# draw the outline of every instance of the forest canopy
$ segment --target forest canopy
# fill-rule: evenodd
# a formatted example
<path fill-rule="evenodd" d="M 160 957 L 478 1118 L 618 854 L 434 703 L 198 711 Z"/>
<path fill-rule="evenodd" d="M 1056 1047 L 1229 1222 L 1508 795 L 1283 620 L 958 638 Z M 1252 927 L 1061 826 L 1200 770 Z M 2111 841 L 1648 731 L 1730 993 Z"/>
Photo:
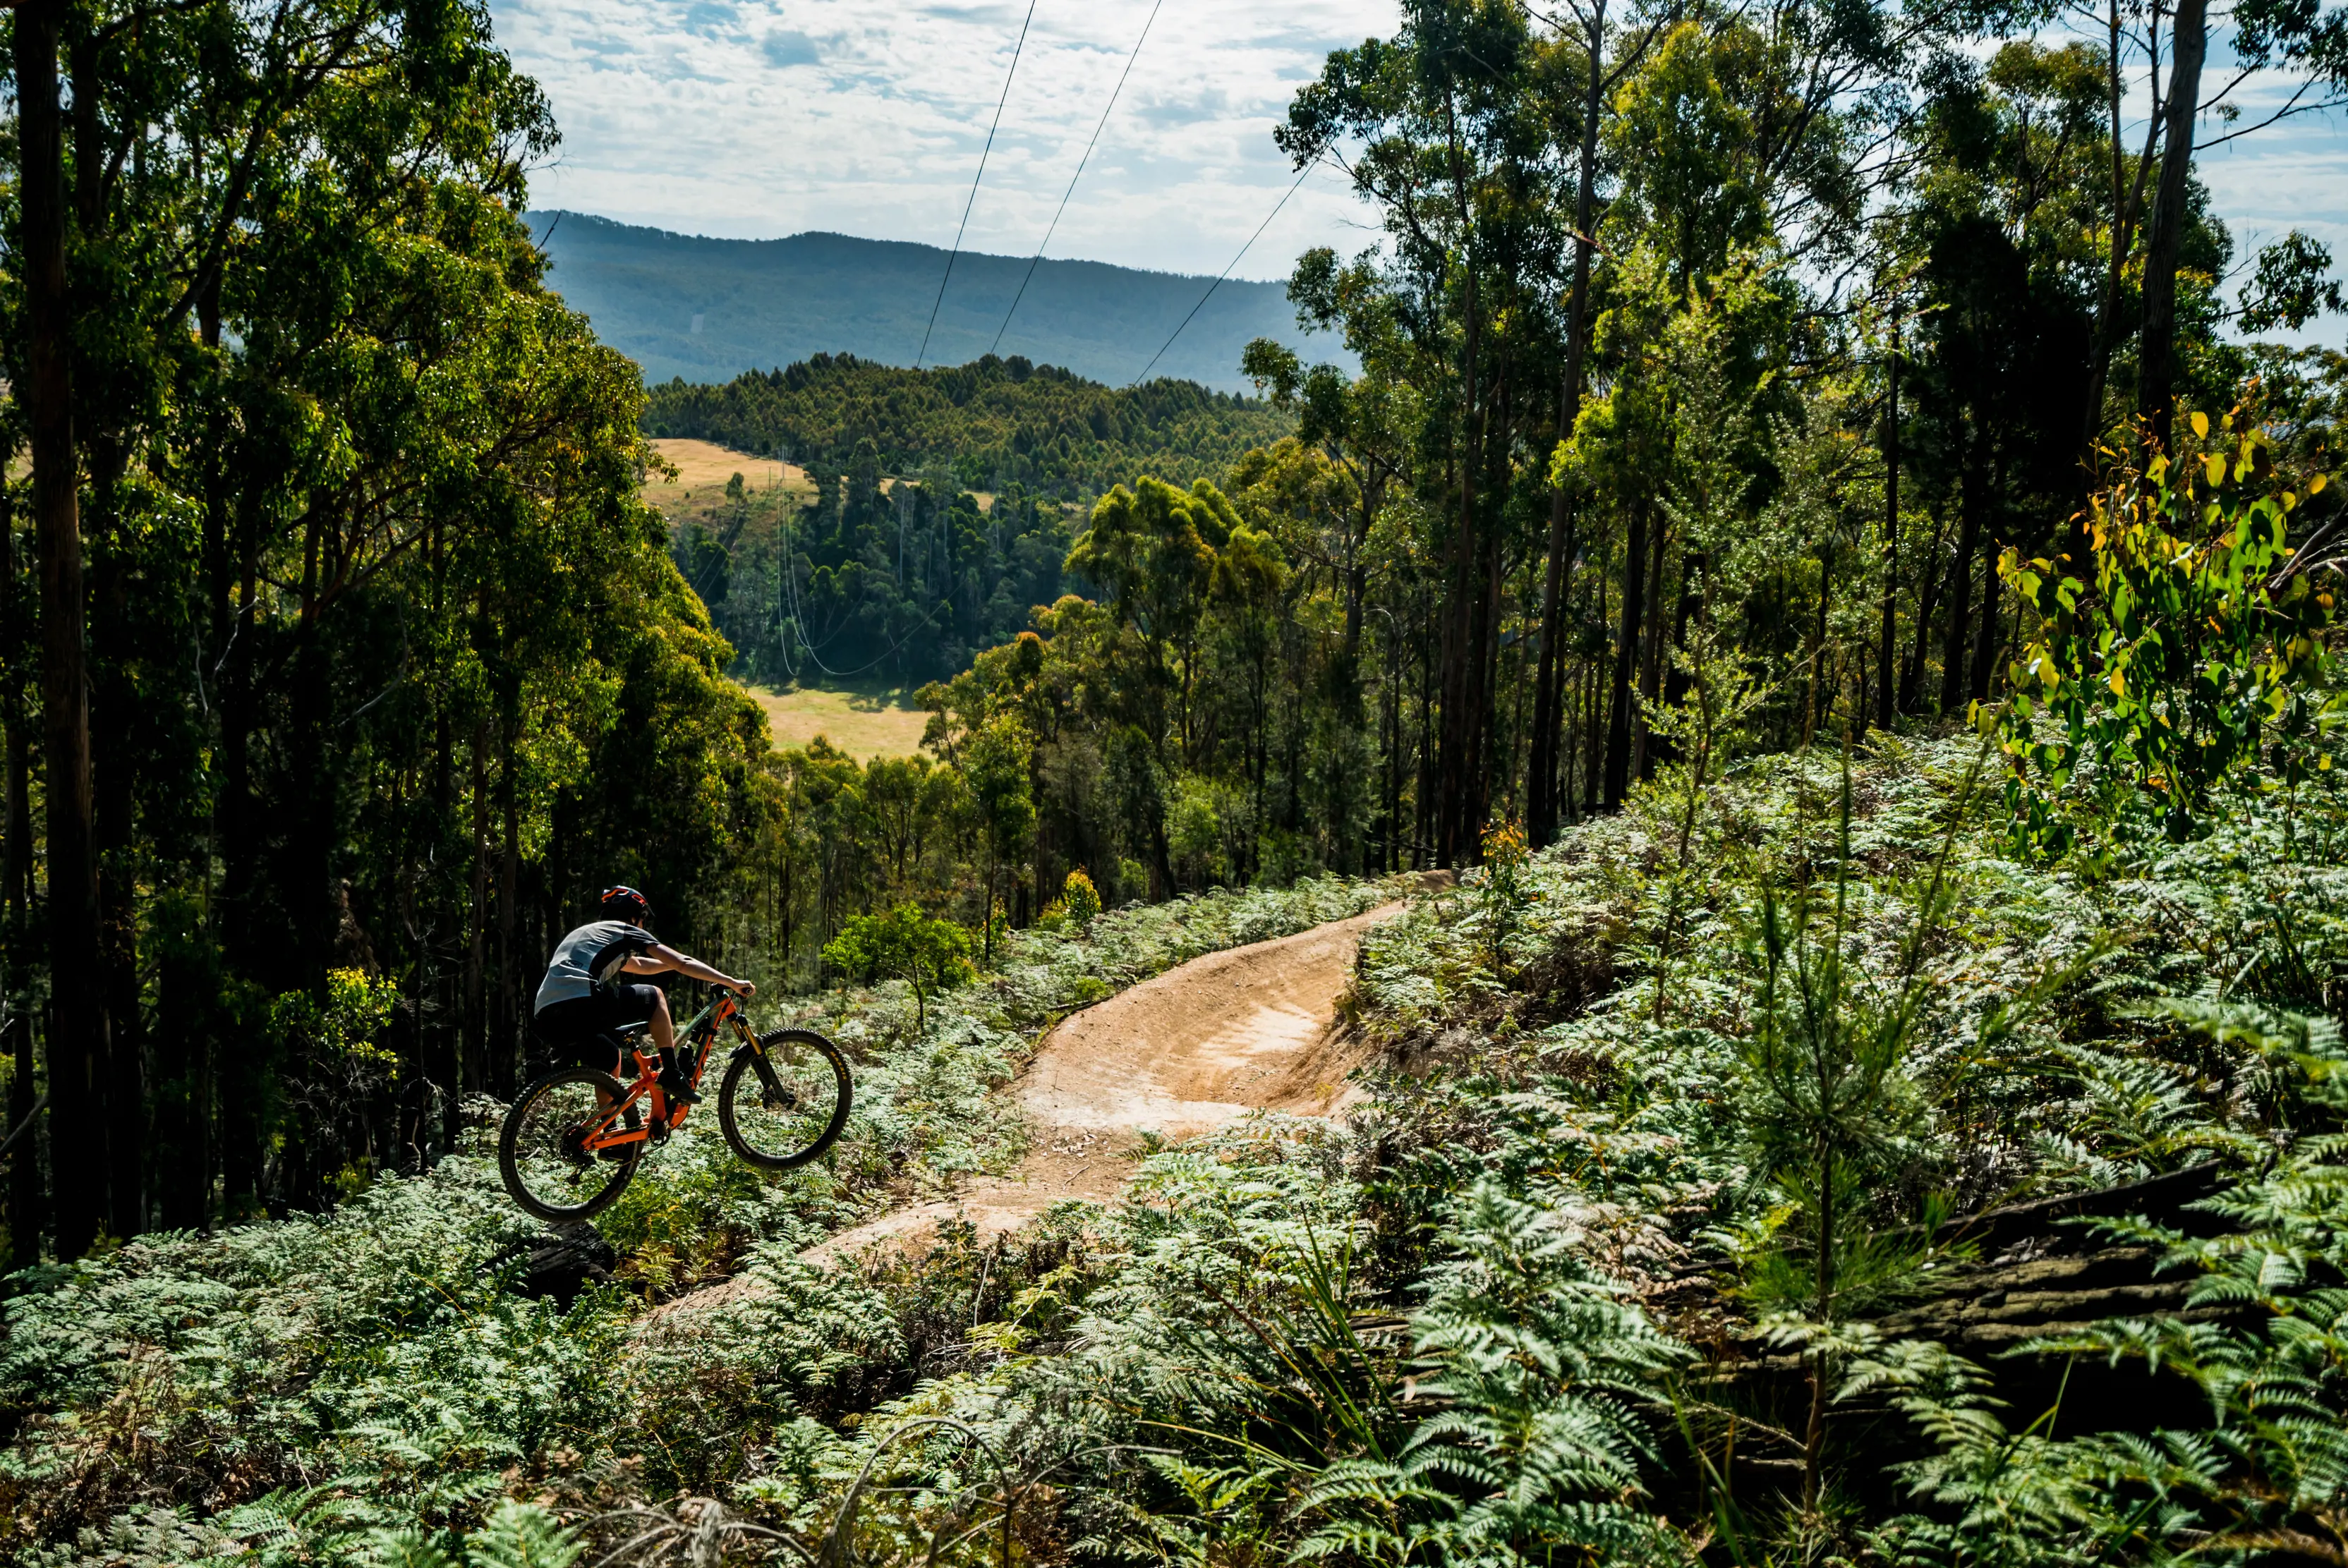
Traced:
<path fill-rule="evenodd" d="M 938 471 L 962 488 L 987 492 L 1017 484 L 1032 492 L 1068 500 L 1089 499 L 1147 471 L 1182 480 L 1215 476 L 1251 447 L 1266 445 L 1288 430 L 1292 418 L 1257 400 L 1165 378 L 1114 389 L 1056 368 L 990 354 L 963 366 L 911 370 L 840 354 L 822 354 L 771 372 L 748 372 L 717 387 L 673 380 L 652 389 L 644 420 L 647 435 L 700 438 L 807 465 L 844 468 L 868 443 L 885 474 Z"/>

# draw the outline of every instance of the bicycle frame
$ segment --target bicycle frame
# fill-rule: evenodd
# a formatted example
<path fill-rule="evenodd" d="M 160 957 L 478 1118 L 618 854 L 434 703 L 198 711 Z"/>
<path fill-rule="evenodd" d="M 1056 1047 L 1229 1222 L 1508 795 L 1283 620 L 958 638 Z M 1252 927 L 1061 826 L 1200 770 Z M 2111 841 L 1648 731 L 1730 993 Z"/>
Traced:
<path fill-rule="evenodd" d="M 581 1147 L 588 1153 L 644 1143 L 681 1126 L 691 1107 L 671 1103 L 659 1083 L 661 1065 L 657 1050 L 645 1048 L 642 1029 L 624 1043 L 635 1061 L 636 1075 L 623 1098 L 603 1108 L 583 1135 Z M 730 1023 L 741 1044 L 736 1048 L 753 1052 L 761 1080 L 772 1088 L 776 1083 L 758 1039 L 743 1020 L 739 1000 L 730 994 L 722 994 L 676 1030 L 678 1042 L 693 1050 L 688 1083 L 697 1090 L 720 1027 Z M 644 1124 L 632 1128 L 618 1123 L 627 1112 L 641 1102 L 648 1102 Z"/>

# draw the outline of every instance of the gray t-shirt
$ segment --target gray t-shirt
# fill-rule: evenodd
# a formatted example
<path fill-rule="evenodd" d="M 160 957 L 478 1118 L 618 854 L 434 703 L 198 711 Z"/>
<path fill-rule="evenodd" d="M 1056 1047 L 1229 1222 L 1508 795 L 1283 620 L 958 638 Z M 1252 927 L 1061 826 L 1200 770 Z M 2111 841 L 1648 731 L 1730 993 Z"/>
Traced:
<path fill-rule="evenodd" d="M 614 980 L 627 958 L 656 944 L 653 934 L 625 921 L 602 920 L 574 929 L 564 938 L 553 955 L 535 998 L 533 1012 L 541 1012 L 555 1003 L 590 997 L 599 986 Z"/>

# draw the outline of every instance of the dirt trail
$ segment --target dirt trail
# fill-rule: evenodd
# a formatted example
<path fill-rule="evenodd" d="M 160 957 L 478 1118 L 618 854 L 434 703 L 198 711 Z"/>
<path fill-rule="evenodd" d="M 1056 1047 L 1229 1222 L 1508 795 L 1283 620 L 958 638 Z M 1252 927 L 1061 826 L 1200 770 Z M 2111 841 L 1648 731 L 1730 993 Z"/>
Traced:
<path fill-rule="evenodd" d="M 1406 907 L 1399 901 L 1298 934 L 1203 956 L 1069 1017 L 1051 1032 L 1011 1088 L 1029 1123 L 1030 1151 L 1012 1175 L 967 1179 L 951 1197 L 902 1208 L 829 1238 L 803 1255 L 812 1261 L 839 1259 L 884 1243 L 911 1251 L 932 1239 L 941 1222 L 961 1214 L 976 1227 L 981 1241 L 1013 1230 L 1063 1199 L 1112 1200 L 1128 1182 L 1144 1130 L 1173 1142 L 1200 1135 L 1257 1108 L 1309 1115 L 1329 1115 L 1354 1098 L 1345 1078 L 1357 1061 L 1335 1020 L 1335 1004 L 1349 980 L 1362 934 Z M 652 1313 L 646 1327 L 685 1311 L 724 1304 L 759 1287 L 739 1277 L 682 1296 Z"/>
<path fill-rule="evenodd" d="M 952 1197 L 903 1208 L 835 1235 L 805 1255 L 813 1261 L 850 1255 L 879 1242 L 919 1245 L 957 1213 L 975 1225 L 981 1240 L 1007 1232 L 1064 1199 L 1112 1200 L 1125 1186 L 1144 1130 L 1173 1142 L 1200 1135 L 1257 1108 L 1324 1116 L 1346 1102 L 1351 1061 L 1334 1016 L 1364 931 L 1404 908 L 1399 902 L 1292 936 L 1200 957 L 1067 1018 L 1050 1033 L 1011 1090 L 1029 1122 L 1030 1152 L 1012 1175 L 969 1179 Z"/>

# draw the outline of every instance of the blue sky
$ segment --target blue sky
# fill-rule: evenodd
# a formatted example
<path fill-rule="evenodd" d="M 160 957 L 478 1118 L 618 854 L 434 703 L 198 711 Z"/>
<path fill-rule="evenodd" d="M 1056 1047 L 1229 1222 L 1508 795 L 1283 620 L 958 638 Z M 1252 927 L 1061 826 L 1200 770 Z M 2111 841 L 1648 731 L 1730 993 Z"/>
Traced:
<path fill-rule="evenodd" d="M 534 179 L 532 200 L 693 233 L 754 239 L 816 230 L 943 244 L 952 241 L 1026 5 L 981 0 L 491 0 L 499 37 L 549 93 L 565 139 L 558 161 Z M 1392 0 L 1168 0 L 1050 249 L 1051 255 L 1199 273 L 1220 271 L 1294 178 L 1270 137 L 1295 87 L 1316 74 L 1327 50 L 1394 28 Z M 1040 0 L 964 243 L 976 251 L 1025 254 L 1040 238 L 1150 5 L 1148 0 Z M 2336 114 L 2291 122 L 2207 154 L 2202 172 L 2244 255 L 2296 225 L 2348 260 L 2348 128 Z M 1375 239 L 1369 215 L 1326 169 L 1313 172 L 1237 269 L 1239 277 L 1280 278 L 1304 247 L 1327 242 L 1350 252 Z M 2250 112 L 2288 90 L 2281 82 L 2252 81 L 2239 97 Z M 2348 323 L 2334 316 L 2311 335 L 2337 346 Z"/>

